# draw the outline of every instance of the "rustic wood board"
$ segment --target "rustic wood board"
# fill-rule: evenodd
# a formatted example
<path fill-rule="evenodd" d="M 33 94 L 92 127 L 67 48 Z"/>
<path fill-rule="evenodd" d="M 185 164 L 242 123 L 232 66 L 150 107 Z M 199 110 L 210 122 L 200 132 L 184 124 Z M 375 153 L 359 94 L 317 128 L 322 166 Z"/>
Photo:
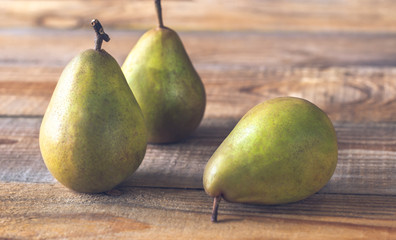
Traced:
<path fill-rule="evenodd" d="M 299 1 L 285 0 L 281 1 L 261 0 L 251 0 L 237 1 L 219 0 L 215 1 L 199 0 L 190 1 L 184 0 L 163 1 L 165 24 L 174 27 L 179 30 L 212 30 L 220 31 L 251 30 L 255 31 L 278 30 L 341 31 L 396 31 L 396 16 L 392 10 L 396 8 L 396 3 L 391 0 L 365 0 L 353 1 L 347 0 Z M 154 9 L 154 0 L 124 0 L 108 1 L 104 0 L 94 1 L 72 0 L 65 1 L 59 0 L 53 1 L 37 0 L 33 1 L 27 0 L 3 0 L 0 10 L 0 27 L 35 27 L 58 28 L 77 28 L 82 27 L 93 18 L 100 18 L 106 25 L 116 28 L 134 28 L 145 29 L 154 26 L 157 22 Z"/>
<path fill-rule="evenodd" d="M 396 88 L 394 82 L 396 75 L 396 68 L 370 68 L 366 67 L 332 68 L 248 68 L 230 67 L 230 68 L 210 70 L 206 69 L 198 69 L 205 84 L 208 102 L 205 114 L 205 118 L 240 118 L 251 108 L 261 102 L 275 97 L 286 96 L 302 97 L 311 101 L 324 110 L 333 121 L 364 122 L 387 122 L 396 120 Z M 0 116 L 43 116 L 62 68 L 25 67 L 0 67 Z M 28 70 L 29 74 L 25 79 L 23 74 Z"/>
<path fill-rule="evenodd" d="M 208 31 L 190 32 L 178 32 L 193 63 L 199 69 L 208 71 L 221 69 L 226 70 L 252 71 L 257 68 L 262 69 L 270 67 L 316 67 L 314 68 L 359 66 L 368 67 L 392 67 L 396 65 L 396 33 L 337 32 L 283 32 L 279 31 L 263 32 L 212 32 Z M 75 56 L 86 49 L 94 47 L 94 31 L 90 29 L 82 30 L 56 30 L 27 28 L 21 29 L 5 28 L 0 30 L 0 66 L 13 67 L 22 66 L 63 67 Z M 105 30 L 110 36 L 110 42 L 103 44 L 103 48 L 110 53 L 122 64 L 128 54 L 139 38 L 146 31 L 125 31 L 109 28 L 103 23 Z"/>
<path fill-rule="evenodd" d="M 396 148 L 396 123 L 375 123 L 363 124 L 335 123 L 339 145 L 339 162 L 331 180 L 320 192 L 325 193 L 352 194 L 375 194 L 396 195 L 396 189 L 394 185 L 396 181 L 396 166 L 394 149 Z M 185 188 L 202 189 L 202 175 L 206 163 L 215 150 L 236 124 L 237 120 L 227 119 L 205 119 L 194 135 L 179 144 L 149 145 L 144 161 L 135 174 L 122 185 L 125 186 L 145 186 L 175 188 Z M 44 182 L 51 183 L 55 181 L 46 168 L 42 160 L 38 144 L 38 135 L 41 118 L 0 118 L 0 165 L 0 182 Z"/>
<path fill-rule="evenodd" d="M 100 194 L 80 194 L 68 190 L 59 184 L 42 184 L 0 183 L 0 225 L 0 237 L 13 239 L 82 238 L 86 239 L 107 238 L 128 239 L 132 238 L 147 239 L 214 239 L 316 239 L 320 238 L 333 239 L 393 239 L 396 235 L 396 196 L 317 194 L 297 203 L 275 206 L 262 206 L 221 202 L 218 224 L 212 224 L 210 220 L 211 198 L 206 195 L 203 190 L 195 190 L 125 187 L 117 189 L 112 195 Z"/>
<path fill-rule="evenodd" d="M 186 33 L 181 34 L 190 55 L 206 86 L 209 104 L 206 110 L 206 117 L 239 118 L 255 105 L 270 98 L 288 95 L 306 98 L 325 110 L 333 121 L 365 122 L 394 121 L 396 117 L 392 109 L 396 109 L 394 78 L 395 74 L 396 37 L 392 34 L 366 34 L 272 33 L 212 33 L 208 32 Z M 0 116 L 42 116 L 61 72 L 63 68 L 71 58 L 91 45 L 93 33 L 89 31 L 9 30 L 0 30 L 0 85 Z M 111 41 L 104 46 L 121 63 L 142 32 L 115 30 Z"/>
<path fill-rule="evenodd" d="M 92 47 L 94 35 L 88 24 L 92 17 L 100 18 L 112 40 L 103 47 L 121 63 L 143 32 L 156 24 L 152 1 L 103 1 L 2 1 L 0 12 L 0 239 L 154 239 L 396 239 L 396 100 L 396 46 L 395 3 L 389 0 L 337 1 L 228 1 L 224 0 L 216 1 L 164 1 L 165 23 L 179 31 L 186 48 L 206 87 L 208 104 L 203 122 L 190 138 L 177 144 L 149 145 L 145 159 L 137 172 L 114 190 L 105 194 L 78 194 L 57 183 L 47 170 L 40 155 L 38 137 L 41 120 L 62 69 L 79 52 Z M 286 95 L 302 97 L 312 101 L 328 113 L 336 128 L 339 146 L 339 161 L 334 176 L 322 190 L 305 200 L 295 203 L 276 206 L 262 206 L 221 202 L 219 224 L 209 222 L 212 200 L 202 189 L 202 175 L 205 164 L 217 147 L 244 114 L 253 106 L 267 99 Z"/>

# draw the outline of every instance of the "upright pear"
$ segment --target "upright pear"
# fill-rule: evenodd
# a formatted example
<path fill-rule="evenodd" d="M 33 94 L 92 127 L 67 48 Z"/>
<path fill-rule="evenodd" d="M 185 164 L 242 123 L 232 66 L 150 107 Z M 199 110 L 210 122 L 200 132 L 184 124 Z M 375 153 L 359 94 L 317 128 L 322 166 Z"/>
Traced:
<path fill-rule="evenodd" d="M 336 133 L 330 120 L 324 112 L 316 106 L 308 101 L 298 98 L 285 97 L 274 99 L 261 103 L 250 110 L 239 122 L 218 148 L 210 159 L 206 166 L 203 177 L 203 182 L 205 190 L 209 195 L 215 198 L 212 221 L 216 221 L 218 204 L 221 198 L 231 202 L 263 204 L 280 204 L 293 202 L 301 200 L 320 190 L 329 180 L 333 174 L 337 163 L 338 153 Z"/>
<path fill-rule="evenodd" d="M 183 139 L 190 135 L 198 126 L 203 116 L 206 103 L 206 97 L 203 84 L 198 74 L 194 68 L 177 33 L 171 29 L 163 25 L 160 0 L 156 0 L 157 13 L 159 21 L 159 26 L 146 32 L 139 40 L 127 57 L 122 67 L 124 73 L 129 85 L 137 100 L 142 110 L 146 123 L 148 131 L 148 140 L 152 143 L 164 143 L 175 142 Z"/>
<path fill-rule="evenodd" d="M 97 37 L 95 49 L 86 50 L 74 58 L 66 67 L 62 73 L 53 94 L 43 119 L 40 130 L 39 140 L 42 156 L 47 167 L 52 174 L 60 183 L 73 190 L 80 192 L 92 193 L 108 191 L 120 183 L 134 172 L 140 164 L 145 154 L 147 143 L 147 132 L 142 113 L 128 85 L 120 67 L 116 60 L 101 47 L 103 40 L 110 41 L 108 35 L 104 33 L 102 26 L 98 20 L 93 20 L 92 24 L 96 32 Z"/>

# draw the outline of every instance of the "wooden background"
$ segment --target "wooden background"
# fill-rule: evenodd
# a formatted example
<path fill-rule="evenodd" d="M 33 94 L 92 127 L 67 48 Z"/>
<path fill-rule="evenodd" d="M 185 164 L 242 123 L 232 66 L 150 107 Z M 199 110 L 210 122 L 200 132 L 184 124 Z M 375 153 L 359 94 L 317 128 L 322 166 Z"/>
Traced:
<path fill-rule="evenodd" d="M 193 136 L 178 144 L 162 145 L 150 145 L 143 163 L 136 173 L 114 191 L 104 194 L 81 194 L 70 191 L 55 181 L 43 164 L 38 145 L 38 136 L 41 120 L 62 69 L 73 56 L 88 48 L 92 48 L 94 34 L 89 27 L 89 21 L 94 17 L 100 19 L 112 40 L 103 47 L 121 63 L 144 31 L 156 25 L 153 1 L 103 1 L 11 1 L 1 1 L 0 14 L 0 239 L 55 239 L 59 238 L 108 239 L 349 239 L 396 239 L 396 13 L 396 2 L 389 0 L 339 0 L 229 1 L 223 0 L 163 1 L 165 24 L 178 31 L 193 62 L 205 85 L 208 102 L 203 122 Z M 328 113 L 336 128 L 339 144 L 339 161 L 335 174 L 327 185 L 315 195 L 297 203 L 273 206 L 221 203 L 218 224 L 210 223 L 212 199 L 202 190 L 202 173 L 207 160 L 243 115 L 253 106 L 267 99 L 287 95 L 307 98 Z"/>
<path fill-rule="evenodd" d="M 277 1 L 267 0 L 168 0 L 164 0 L 163 9 L 165 21 L 168 25 L 178 30 L 231 31 L 260 31 L 264 30 L 283 31 L 297 30 L 308 31 L 367 31 L 371 32 L 386 31 L 396 31 L 394 10 L 396 2 L 389 0 L 299 0 L 281 0 Z M 153 0 L 115 0 L 111 1 L 103 0 L 57 0 L 53 1 L 43 0 L 36 1 L 26 0 L 3 0 L 0 12 L 0 27 L 27 27 L 66 28 L 86 28 L 86 22 L 95 17 L 106 23 L 107 27 L 130 29 L 146 29 L 152 27 L 155 16 L 153 9 Z"/>

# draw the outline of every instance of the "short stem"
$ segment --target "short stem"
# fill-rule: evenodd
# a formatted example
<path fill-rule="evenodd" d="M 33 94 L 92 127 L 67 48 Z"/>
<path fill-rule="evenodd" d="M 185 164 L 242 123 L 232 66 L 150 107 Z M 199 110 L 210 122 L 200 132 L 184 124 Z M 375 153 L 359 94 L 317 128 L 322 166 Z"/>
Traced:
<path fill-rule="evenodd" d="M 164 28 L 163 20 L 162 15 L 161 0 L 155 0 L 155 4 L 157 13 L 158 23 L 159 21 L 159 26 L 160 28 Z"/>
<path fill-rule="evenodd" d="M 91 21 L 91 25 L 92 25 L 94 29 L 96 34 L 95 45 L 95 50 L 100 51 L 101 49 L 102 44 L 103 40 L 107 42 L 110 40 L 110 37 L 105 33 L 101 24 L 98 19 L 94 19 Z"/>
<path fill-rule="evenodd" d="M 211 219 L 212 222 L 217 222 L 218 211 L 220 200 L 221 202 L 221 196 L 217 196 L 214 198 L 213 207 Z"/>

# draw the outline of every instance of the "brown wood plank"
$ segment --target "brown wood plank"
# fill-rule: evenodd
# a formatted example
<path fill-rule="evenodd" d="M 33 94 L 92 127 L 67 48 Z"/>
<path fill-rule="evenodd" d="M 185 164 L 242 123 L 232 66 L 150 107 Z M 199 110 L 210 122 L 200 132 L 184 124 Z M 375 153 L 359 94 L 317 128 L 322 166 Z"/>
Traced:
<path fill-rule="evenodd" d="M 371 123 L 365 124 L 335 123 L 339 144 L 339 161 L 335 173 L 330 181 L 320 192 L 325 193 L 354 194 L 381 194 L 396 195 L 396 189 L 393 185 L 396 181 L 396 164 L 394 160 L 396 156 L 396 123 Z M 218 146 L 236 124 L 237 119 L 223 118 L 206 118 L 197 131 L 187 140 L 178 144 L 160 145 L 149 145 L 144 161 L 135 174 L 122 185 L 126 186 L 137 186 L 187 188 L 202 189 L 202 174 L 207 161 Z M 0 182 L 38 182 L 51 183 L 56 182 L 47 170 L 42 160 L 39 149 L 38 142 L 39 126 L 42 118 L 0 118 L 0 167 Z"/>
<path fill-rule="evenodd" d="M 200 30 L 254 30 L 258 31 L 275 30 L 343 31 L 347 30 L 360 31 L 396 31 L 395 22 L 396 18 L 392 10 L 396 8 L 396 3 L 391 0 L 376 1 L 372 0 L 350 1 L 346 0 L 330 1 L 294 1 L 290 0 L 280 1 L 261 0 L 229 1 L 225 0 L 211 1 L 200 0 L 190 1 L 170 0 L 163 2 L 165 24 L 177 29 Z M 78 28 L 84 26 L 94 17 L 101 19 L 106 25 L 115 28 L 135 28 L 144 29 L 154 26 L 156 22 L 153 0 L 139 1 L 120 0 L 114 1 L 84 1 L 80 0 L 64 1 L 59 0 L 55 1 L 21 1 L 4 0 L 0 12 L 0 27 L 23 27 Z"/>
<path fill-rule="evenodd" d="M 293 96 L 300 97 L 310 100 L 325 111 L 333 121 L 364 122 L 396 121 L 396 90 L 394 82 L 396 75 L 396 68 L 366 68 L 360 67 L 338 68 L 271 68 L 251 67 L 245 68 L 230 67 L 213 69 L 203 68 L 198 69 L 205 84 L 208 102 L 204 117 L 213 118 L 222 117 L 239 119 L 251 108 L 257 104 L 268 99 L 281 96 Z M 33 67 L 16 67 L 12 68 L 0 67 L 0 115 L 7 116 L 43 116 L 61 70 L 60 68 Z M 23 78 L 26 72 L 30 72 L 27 77 Z"/>
<path fill-rule="evenodd" d="M 296 203 L 276 206 L 264 206 L 228 203 L 223 201 L 220 206 L 219 218 L 220 222 L 216 224 L 210 223 L 211 198 L 201 190 L 166 189 L 150 188 L 133 188 L 129 187 L 119 188 L 116 195 L 96 194 L 81 194 L 70 191 L 58 184 L 42 184 L 0 183 L 0 238 L 46 239 L 51 238 L 79 238 L 90 239 L 99 237 L 107 239 L 209 239 L 315 239 L 393 239 L 396 235 L 396 196 L 390 196 L 316 194 L 305 200 Z"/>
<path fill-rule="evenodd" d="M 202 77 L 207 89 L 209 104 L 205 115 L 209 117 L 240 117 L 255 104 L 272 97 L 288 95 L 303 97 L 314 102 L 326 111 L 334 121 L 366 122 L 371 121 L 396 121 L 396 115 L 393 111 L 396 107 L 394 83 L 395 73 L 396 37 L 391 34 L 367 34 L 269 33 L 215 33 L 205 32 L 193 33 L 185 32 L 181 35 L 196 67 Z M 93 32 L 89 31 L 21 30 L 0 30 L 0 49 L 3 53 L 0 57 L 0 115 L 28 115 L 39 116 L 43 115 L 57 80 L 63 68 L 72 57 L 92 45 Z M 104 46 L 121 63 L 142 32 L 131 32 L 114 30 L 112 37 L 112 41 Z"/>
<path fill-rule="evenodd" d="M 179 32 L 188 53 L 198 69 L 221 69 L 233 67 L 243 68 L 256 67 L 264 68 L 269 67 L 325 67 L 336 66 L 340 67 L 351 66 L 395 66 L 396 44 L 396 33 L 363 33 L 347 32 L 343 33 L 287 32 Z M 93 48 L 94 34 L 92 30 L 70 30 L 0 29 L 0 66 L 46 66 L 63 67 L 77 54 L 89 48 Z M 123 31 L 110 29 L 105 31 L 112 37 L 110 43 L 104 43 L 103 48 L 113 55 L 121 64 L 138 39 L 145 31 Z"/>

